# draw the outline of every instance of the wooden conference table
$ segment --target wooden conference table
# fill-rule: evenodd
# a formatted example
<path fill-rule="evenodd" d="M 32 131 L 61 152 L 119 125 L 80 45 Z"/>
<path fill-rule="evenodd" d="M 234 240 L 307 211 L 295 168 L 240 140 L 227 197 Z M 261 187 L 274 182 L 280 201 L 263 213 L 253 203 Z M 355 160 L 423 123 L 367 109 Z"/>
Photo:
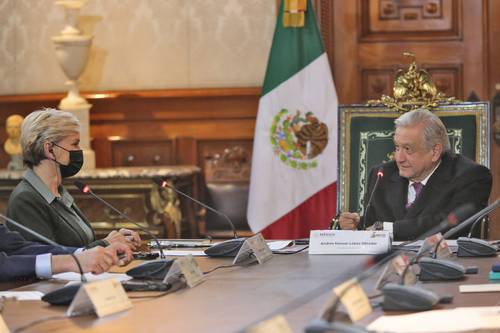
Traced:
<path fill-rule="evenodd" d="M 207 275 L 205 282 L 191 289 L 183 289 L 159 298 L 151 299 L 132 299 L 133 308 L 127 311 L 102 318 L 91 316 L 59 319 L 42 323 L 33 327 L 26 332 L 161 332 L 235 332 L 242 331 L 248 326 L 277 314 L 283 314 L 294 332 L 301 332 L 311 319 L 315 318 L 324 306 L 332 288 L 347 278 L 346 271 L 359 271 L 369 256 L 351 255 L 309 255 L 304 252 L 291 255 L 276 255 L 269 261 L 261 265 L 253 265 L 246 267 L 235 267 L 219 269 Z M 423 287 L 441 294 L 454 295 L 454 302 L 437 308 L 452 308 L 462 306 L 489 306 L 500 305 L 500 298 L 497 293 L 462 294 L 458 293 L 458 285 L 467 284 L 488 283 L 488 274 L 491 264 L 499 260 L 495 258 L 480 258 L 458 259 L 465 266 L 476 265 L 480 268 L 478 275 L 468 275 L 463 281 L 453 282 L 421 283 Z M 51 316 L 62 316 L 67 307 L 51 306 L 40 301 L 14 301 L 10 300 L 5 302 L 2 315 L 11 331 L 35 320 Z M 222 259 L 195 257 L 203 271 L 224 264 L 230 264 L 232 259 Z M 38 290 L 46 292 L 61 286 L 53 282 L 45 281 L 22 287 L 21 290 Z M 364 283 L 365 291 L 372 294 L 378 274 Z M 366 324 L 384 313 L 379 308 L 360 322 Z"/>

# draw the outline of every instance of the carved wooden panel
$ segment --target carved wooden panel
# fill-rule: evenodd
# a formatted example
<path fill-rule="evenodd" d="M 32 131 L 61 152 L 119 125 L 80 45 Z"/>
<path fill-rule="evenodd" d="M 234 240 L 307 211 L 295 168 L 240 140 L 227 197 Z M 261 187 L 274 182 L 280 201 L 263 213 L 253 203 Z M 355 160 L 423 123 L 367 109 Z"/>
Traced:
<path fill-rule="evenodd" d="M 361 18 L 361 38 L 366 41 L 375 40 L 389 40 L 428 39 L 440 37 L 446 39 L 456 39 L 460 37 L 460 15 L 461 1 L 447 0 L 360 0 Z"/>
<path fill-rule="evenodd" d="M 392 96 L 393 83 L 394 81 L 396 70 L 400 67 L 392 66 L 390 68 L 380 69 L 363 69 L 361 72 L 362 91 L 362 102 L 365 102 L 371 99 L 379 99 L 383 94 Z M 454 65 L 450 64 L 443 65 L 435 64 L 430 65 L 422 64 L 422 68 L 427 70 L 432 77 L 439 91 L 444 93 L 448 96 L 456 97 L 460 99 L 464 98 L 462 91 L 462 68 L 461 64 Z"/>
<path fill-rule="evenodd" d="M 175 164 L 175 157 L 174 148 L 171 141 L 164 139 L 158 140 L 136 141 L 111 141 L 112 157 L 113 166 L 146 166 L 167 165 L 171 165 Z"/>
<path fill-rule="evenodd" d="M 463 89 L 462 85 L 463 77 L 462 65 L 460 64 L 455 66 L 451 65 L 445 65 L 441 66 L 437 65 L 429 66 L 423 66 L 429 73 L 432 77 L 435 84 L 438 90 L 442 92 L 448 96 L 456 97 L 460 99 L 464 99 L 463 93 Z"/>
<path fill-rule="evenodd" d="M 392 95 L 392 89 L 394 73 L 394 69 L 365 69 L 361 71 L 362 93 L 362 101 L 365 102 L 371 99 L 379 99 L 382 94 L 388 95 Z"/>

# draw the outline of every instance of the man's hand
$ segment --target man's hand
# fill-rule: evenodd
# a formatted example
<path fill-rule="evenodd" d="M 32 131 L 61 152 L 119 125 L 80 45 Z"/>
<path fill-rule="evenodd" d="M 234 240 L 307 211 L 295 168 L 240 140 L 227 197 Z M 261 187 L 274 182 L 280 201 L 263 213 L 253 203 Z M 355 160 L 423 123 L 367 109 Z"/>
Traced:
<path fill-rule="evenodd" d="M 84 273 L 89 272 L 96 274 L 99 274 L 108 271 L 111 266 L 116 265 L 124 265 L 132 260 L 133 256 L 129 246 L 118 242 L 116 242 L 105 248 L 98 246 L 75 255 L 77 258 L 81 266 Z M 63 272 L 80 272 L 74 258 L 68 255 L 57 255 L 52 257 L 52 273 L 55 274 Z"/>
<path fill-rule="evenodd" d="M 118 231 L 111 231 L 105 239 L 110 245 L 117 242 L 128 245 L 132 250 L 136 250 L 141 244 L 141 239 L 138 233 L 131 230 L 122 228 Z"/>
<path fill-rule="evenodd" d="M 341 213 L 339 217 L 339 224 L 341 229 L 344 230 L 356 230 L 358 225 L 360 221 L 360 217 L 358 213 L 354 213 L 344 212 L 346 213 Z"/>

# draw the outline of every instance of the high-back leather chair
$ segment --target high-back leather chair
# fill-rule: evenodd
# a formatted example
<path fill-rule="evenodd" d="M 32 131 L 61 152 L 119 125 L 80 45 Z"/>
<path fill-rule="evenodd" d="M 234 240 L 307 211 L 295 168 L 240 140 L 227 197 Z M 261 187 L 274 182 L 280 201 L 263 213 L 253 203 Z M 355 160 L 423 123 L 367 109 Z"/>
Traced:
<path fill-rule="evenodd" d="M 421 107 L 429 109 L 441 118 L 448 131 L 452 151 L 462 154 L 479 163 L 489 167 L 489 139 L 490 135 L 489 120 L 489 102 L 462 102 L 450 97 L 446 97 L 437 91 L 428 73 L 423 70 L 419 70 L 414 60 L 406 71 L 400 70 L 396 75 L 393 91 L 394 97 L 382 96 L 380 100 L 370 101 L 363 105 L 343 105 L 339 107 L 338 148 L 339 174 L 337 188 L 337 211 L 363 212 L 363 200 L 370 169 L 374 166 L 391 159 L 394 149 L 393 139 L 394 131 L 394 120 L 403 113 Z M 485 226 L 483 226 L 482 236 L 486 234 Z"/>
<path fill-rule="evenodd" d="M 208 202 L 219 211 L 227 215 L 234 224 L 239 236 L 247 236 L 251 234 L 246 217 L 249 189 L 249 184 L 251 165 L 251 157 L 249 153 L 244 147 L 237 146 L 224 149 L 223 154 L 216 154 L 212 156 L 207 156 L 204 165 L 204 174 L 207 190 Z M 206 210 L 205 227 L 205 231 L 206 235 L 216 238 L 229 238 L 233 236 L 231 229 L 226 220 L 222 217 Z"/>

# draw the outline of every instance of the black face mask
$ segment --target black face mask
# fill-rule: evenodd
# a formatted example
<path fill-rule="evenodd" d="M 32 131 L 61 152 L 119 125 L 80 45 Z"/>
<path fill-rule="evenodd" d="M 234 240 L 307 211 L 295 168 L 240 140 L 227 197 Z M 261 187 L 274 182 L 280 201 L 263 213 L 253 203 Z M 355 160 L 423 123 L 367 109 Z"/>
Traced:
<path fill-rule="evenodd" d="M 69 152 L 69 161 L 68 165 L 61 165 L 58 161 L 54 159 L 55 162 L 59 164 L 61 175 L 64 179 L 72 176 L 78 173 L 81 169 L 83 165 L 84 160 L 83 155 L 83 150 L 68 150 L 54 143 L 52 143 L 56 146 L 60 148 Z"/>

